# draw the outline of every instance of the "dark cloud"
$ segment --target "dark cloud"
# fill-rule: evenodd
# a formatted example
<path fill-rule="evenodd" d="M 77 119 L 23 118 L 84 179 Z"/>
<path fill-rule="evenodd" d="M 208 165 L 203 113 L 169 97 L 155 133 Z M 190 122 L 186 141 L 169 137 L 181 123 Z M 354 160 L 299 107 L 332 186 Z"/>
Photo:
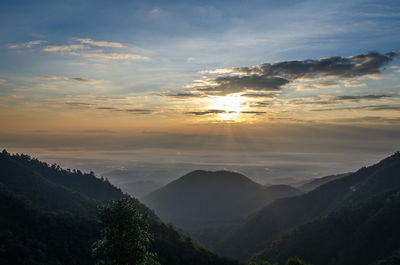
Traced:
<path fill-rule="evenodd" d="M 272 104 L 269 102 L 252 102 L 254 103 L 250 103 L 249 106 L 249 107 L 260 108 L 269 106 Z"/>
<path fill-rule="evenodd" d="M 398 118 L 388 118 L 377 116 L 365 116 L 361 117 L 349 118 L 344 118 L 332 119 L 329 121 L 344 122 L 382 122 L 395 123 L 399 123 L 400 121 L 400 117 Z"/>
<path fill-rule="evenodd" d="M 400 111 L 400 105 L 372 105 L 368 106 L 364 106 L 346 107 L 334 108 L 316 109 L 311 110 L 313 111 L 326 111 L 345 110 L 363 110 L 374 111 L 391 110 Z"/>
<path fill-rule="evenodd" d="M 264 114 L 267 112 L 261 111 L 242 111 L 239 113 L 246 114 L 254 114 L 259 115 L 260 114 Z"/>
<path fill-rule="evenodd" d="M 113 107 L 101 106 L 103 107 L 98 107 L 95 109 L 103 110 L 107 110 L 116 111 L 125 112 L 141 114 L 149 114 L 153 113 L 153 110 L 147 109 L 122 109 Z"/>
<path fill-rule="evenodd" d="M 371 100 L 376 100 L 393 97 L 391 96 L 393 95 L 387 95 L 383 94 L 379 95 L 375 95 L 369 94 L 371 95 L 349 95 L 337 96 L 330 99 L 322 99 L 318 97 L 312 98 L 307 98 L 307 100 L 303 99 L 294 99 L 289 101 L 289 103 L 299 105 L 303 105 L 314 104 L 321 105 L 336 104 L 341 101 L 350 101 Z"/>
<path fill-rule="evenodd" d="M 257 93 L 252 93 L 256 91 L 263 92 L 280 91 L 284 85 L 297 80 L 304 79 L 308 81 L 317 81 L 311 84 L 317 87 L 330 87 L 337 86 L 339 81 L 360 77 L 364 77 L 381 74 L 381 68 L 398 56 L 398 53 L 391 53 L 383 54 L 373 52 L 356 56 L 344 57 L 332 57 L 299 61 L 289 61 L 271 64 L 267 63 L 258 66 L 246 67 L 229 68 L 229 73 L 224 76 L 220 76 L 213 78 L 206 78 L 203 83 L 200 83 L 192 89 L 197 93 L 189 92 L 176 93 L 174 96 L 186 97 L 197 96 L 199 92 L 205 95 L 224 95 L 241 92 L 247 92 L 249 96 L 257 97 Z M 334 78 L 337 80 L 320 80 L 325 78 Z"/>
<path fill-rule="evenodd" d="M 270 93 L 247 93 L 240 95 L 244 97 L 259 98 L 271 98 L 276 96 L 276 94 Z"/>
<path fill-rule="evenodd" d="M 98 107 L 95 109 L 104 110 L 119 110 L 116 108 L 112 107 L 108 107 L 100 106 L 102 107 Z"/>
<path fill-rule="evenodd" d="M 180 92 L 178 93 L 173 93 L 162 94 L 160 95 L 164 96 L 179 98 L 192 98 L 207 97 L 207 95 L 197 93 L 187 92 Z"/>
<path fill-rule="evenodd" d="M 72 80 L 82 82 L 91 82 L 91 80 L 83 78 L 77 77 L 73 77 L 75 78 L 71 78 Z"/>
<path fill-rule="evenodd" d="M 264 64 L 261 66 L 261 70 L 264 75 L 271 76 L 283 76 L 292 80 L 303 77 L 311 78 L 329 76 L 347 78 L 356 77 L 380 73 L 380 68 L 392 60 L 394 56 L 399 56 L 395 53 L 381 54 L 373 52 L 370 53 L 356 56 L 346 57 L 333 57 L 301 61 L 294 61 L 282 62 L 274 64 Z"/>
<path fill-rule="evenodd" d="M 96 104 L 81 102 L 68 102 L 64 104 L 75 106 L 92 106 L 96 105 Z"/>
<path fill-rule="evenodd" d="M 212 109 L 210 110 L 202 111 L 186 112 L 186 114 L 190 114 L 199 116 L 203 115 L 214 114 L 233 113 L 235 113 L 235 111 L 230 111 L 220 110 Z"/>
<path fill-rule="evenodd" d="M 335 97 L 335 100 L 372 100 L 385 98 L 392 97 L 391 95 L 363 95 L 359 96 L 339 96 Z"/>
<path fill-rule="evenodd" d="M 131 113 L 142 114 L 150 114 L 154 112 L 153 110 L 147 109 L 122 109 L 119 111 L 123 111 Z"/>
<path fill-rule="evenodd" d="M 289 80 L 279 77 L 272 76 L 254 75 L 248 76 L 230 76 L 218 77 L 212 80 L 215 85 L 206 86 L 206 87 L 197 88 L 197 90 L 211 94 L 218 95 L 224 95 L 241 92 L 249 90 L 258 91 L 279 91 L 282 86 L 290 82 Z"/>

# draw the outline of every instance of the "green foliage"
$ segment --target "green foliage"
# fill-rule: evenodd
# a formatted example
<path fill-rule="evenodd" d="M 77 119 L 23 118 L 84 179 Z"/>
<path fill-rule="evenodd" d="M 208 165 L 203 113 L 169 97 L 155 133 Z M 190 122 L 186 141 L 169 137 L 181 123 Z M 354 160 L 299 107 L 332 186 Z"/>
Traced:
<path fill-rule="evenodd" d="M 0 155 L 0 265 L 37 265 L 93 265 L 95 260 L 91 253 L 91 244 L 100 237 L 100 227 L 95 216 L 97 206 L 101 205 L 112 199 L 127 197 L 138 205 L 139 211 L 149 216 L 149 230 L 153 232 L 155 239 L 150 251 L 158 254 L 158 259 L 162 265 L 237 265 L 237 262 L 219 256 L 194 244 L 171 226 L 163 224 L 156 215 L 139 201 L 124 194 L 104 178 L 98 178 L 92 173 L 87 174 L 76 170 L 65 170 L 56 165 L 50 165 L 24 154 L 11 155 L 5 149 Z"/>
<path fill-rule="evenodd" d="M 288 258 L 285 264 L 286 265 L 310 265 L 312 264 L 307 264 L 305 263 L 297 257 L 290 257 L 292 258 Z M 278 265 L 278 263 L 276 263 L 272 264 L 267 261 L 262 260 L 260 261 L 255 262 L 251 262 L 247 265 Z"/>
<path fill-rule="evenodd" d="M 155 259 L 155 254 L 149 251 L 153 237 L 149 231 L 149 223 L 146 215 L 139 213 L 137 206 L 128 198 L 122 198 L 118 200 L 111 200 L 107 205 L 99 207 L 99 211 L 98 216 L 101 228 L 101 232 L 102 238 L 93 244 L 93 253 L 99 259 L 97 264 L 118 265 L 151 265 L 159 264 Z"/>
<path fill-rule="evenodd" d="M 247 265 L 279 265 L 276 263 L 272 264 L 267 261 L 258 261 L 256 262 L 251 262 Z"/>
<path fill-rule="evenodd" d="M 319 219 L 297 228 L 274 242 L 262 252 L 259 254 L 258 258 L 263 259 L 270 259 L 282 262 L 288 257 L 296 255 L 309 261 L 315 264 L 334 265 L 363 265 L 370 264 L 378 260 L 389 256 L 396 250 L 400 249 L 400 187 L 395 190 L 379 195 L 364 203 L 350 205 Z M 380 264 L 389 264 L 396 260 L 396 256 L 394 256 Z"/>
<path fill-rule="evenodd" d="M 214 249 L 220 254 L 240 259 L 247 259 L 256 254 L 264 251 L 269 245 L 297 227 L 308 223 L 348 206 L 358 203 L 364 203 L 374 196 L 387 192 L 400 186 L 400 154 L 397 153 L 372 166 L 363 168 L 354 173 L 332 181 L 323 185 L 308 193 L 292 198 L 287 198 L 275 201 L 251 216 L 239 227 L 226 235 L 223 239 Z M 332 221 L 332 226 L 328 229 L 317 231 L 316 235 L 326 235 L 330 233 L 337 239 L 334 243 L 327 235 L 324 242 L 315 243 L 323 252 L 314 251 L 309 247 L 316 242 L 314 235 L 305 233 L 302 241 L 297 241 L 296 250 L 305 249 L 307 244 L 309 261 L 320 264 L 314 261 L 317 255 L 321 257 L 321 263 L 339 265 L 332 257 L 332 252 L 343 260 L 351 258 L 358 262 L 362 262 L 353 255 L 343 255 L 334 250 L 343 246 L 343 240 L 350 237 L 353 231 L 349 232 L 344 229 L 342 234 L 335 233 L 336 224 Z M 281 256 L 278 261 L 282 262 L 291 256 L 296 255 L 305 258 L 300 251 L 288 252 L 288 246 L 280 247 L 278 253 L 270 254 L 275 256 L 284 251 L 289 255 Z M 272 257 L 262 253 L 260 258 L 269 259 Z M 346 224 L 346 220 L 343 220 L 343 229 L 352 227 Z M 374 253 L 379 254 L 378 251 L 365 251 L 368 255 Z M 345 244 L 352 247 L 356 245 L 349 242 Z M 328 261 L 323 257 L 329 257 L 333 260 Z M 361 234 L 360 241 L 365 242 Z M 285 241 L 291 246 L 295 244 Z"/>
<path fill-rule="evenodd" d="M 291 258 L 290 258 L 286 261 L 285 265 L 309 265 L 311 264 L 307 264 L 305 263 L 297 257 L 293 257 Z"/>

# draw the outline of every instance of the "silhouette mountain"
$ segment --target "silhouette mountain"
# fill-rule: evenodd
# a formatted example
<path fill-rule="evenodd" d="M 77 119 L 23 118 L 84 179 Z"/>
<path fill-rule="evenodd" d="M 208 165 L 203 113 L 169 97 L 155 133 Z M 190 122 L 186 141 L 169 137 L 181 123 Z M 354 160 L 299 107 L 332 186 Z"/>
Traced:
<path fill-rule="evenodd" d="M 276 199 L 300 194 L 300 190 L 284 185 L 277 185 L 267 187 L 254 182 L 242 174 L 226 171 L 218 171 L 214 172 L 210 171 L 197 170 L 189 173 L 142 198 L 144 203 L 156 212 L 156 213 L 163 221 L 171 223 L 193 235 L 197 239 L 208 247 L 211 247 L 221 235 L 225 233 L 241 221 L 250 214 Z"/>
<path fill-rule="evenodd" d="M 49 165 L 26 155 L 11 155 L 4 150 L 0 155 L 0 264 L 94 264 L 90 247 L 92 242 L 99 238 L 99 227 L 95 215 L 97 207 L 110 199 L 117 199 L 129 195 L 124 194 L 106 180 L 97 178 L 93 173 L 87 174 L 75 170 L 71 171 L 65 170 L 56 165 Z M 153 247 L 154 252 L 158 253 L 158 259 L 161 264 L 210 264 L 233 265 L 238 263 L 217 256 L 193 243 L 191 239 L 176 231 L 172 226 L 166 225 L 151 211 L 135 199 L 131 197 L 138 205 L 141 212 L 149 215 L 151 230 L 154 234 L 155 239 Z"/>
<path fill-rule="evenodd" d="M 331 213 L 314 221 L 301 226 L 285 235 L 271 244 L 263 251 L 257 255 L 258 259 L 268 260 L 272 262 L 276 262 L 283 263 L 288 257 L 297 256 L 309 263 L 316 265 L 361 265 L 370 264 L 390 255 L 400 248 L 400 189 L 395 190 L 375 197 L 364 203 L 347 206 Z"/>
<path fill-rule="evenodd" d="M 251 216 L 239 227 L 227 235 L 214 249 L 217 253 L 231 257 L 242 259 L 247 259 L 254 255 L 265 248 L 273 241 L 277 239 L 285 233 L 300 225 L 313 221 L 332 212 L 344 207 L 357 203 L 363 203 L 375 196 L 393 189 L 400 186 L 400 153 L 397 153 L 372 166 L 366 168 L 362 168 L 356 172 L 351 174 L 327 183 L 317 188 L 306 194 L 294 197 L 281 199 L 271 203 Z"/>
<path fill-rule="evenodd" d="M 297 188 L 304 192 L 308 192 L 320 186 L 332 181 L 343 177 L 352 174 L 350 173 L 342 173 L 344 174 L 339 174 L 331 175 L 319 178 L 314 179 L 304 184 Z"/>

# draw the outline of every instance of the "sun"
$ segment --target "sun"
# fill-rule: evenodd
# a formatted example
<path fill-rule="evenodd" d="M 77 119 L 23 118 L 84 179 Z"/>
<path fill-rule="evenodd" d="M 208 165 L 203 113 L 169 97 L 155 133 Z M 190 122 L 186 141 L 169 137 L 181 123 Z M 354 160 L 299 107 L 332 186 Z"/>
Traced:
<path fill-rule="evenodd" d="M 244 98 L 239 95 L 241 94 L 230 94 L 232 95 L 222 96 L 218 96 L 211 98 L 210 102 L 208 106 L 208 109 L 217 111 L 221 111 L 221 113 L 217 113 L 218 119 L 221 120 L 236 120 L 239 116 L 240 112 L 243 110 L 243 106 Z"/>

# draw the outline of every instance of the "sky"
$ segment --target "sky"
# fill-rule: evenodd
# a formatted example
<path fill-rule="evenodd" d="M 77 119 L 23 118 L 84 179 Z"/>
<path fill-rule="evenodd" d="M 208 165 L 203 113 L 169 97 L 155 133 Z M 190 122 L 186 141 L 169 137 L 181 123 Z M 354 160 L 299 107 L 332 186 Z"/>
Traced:
<path fill-rule="evenodd" d="M 3 0 L 0 4 L 0 146 L 12 152 L 23 152 L 66 167 L 77 167 L 103 174 L 116 170 L 136 170 L 140 165 L 142 177 L 160 174 L 170 180 L 189 170 L 201 168 L 238 170 L 265 184 L 299 181 L 329 174 L 351 171 L 375 162 L 400 149 L 400 3 L 396 1 L 339 0 L 335 1 L 146 1 L 119 0 L 112 1 L 11 1 Z"/>

